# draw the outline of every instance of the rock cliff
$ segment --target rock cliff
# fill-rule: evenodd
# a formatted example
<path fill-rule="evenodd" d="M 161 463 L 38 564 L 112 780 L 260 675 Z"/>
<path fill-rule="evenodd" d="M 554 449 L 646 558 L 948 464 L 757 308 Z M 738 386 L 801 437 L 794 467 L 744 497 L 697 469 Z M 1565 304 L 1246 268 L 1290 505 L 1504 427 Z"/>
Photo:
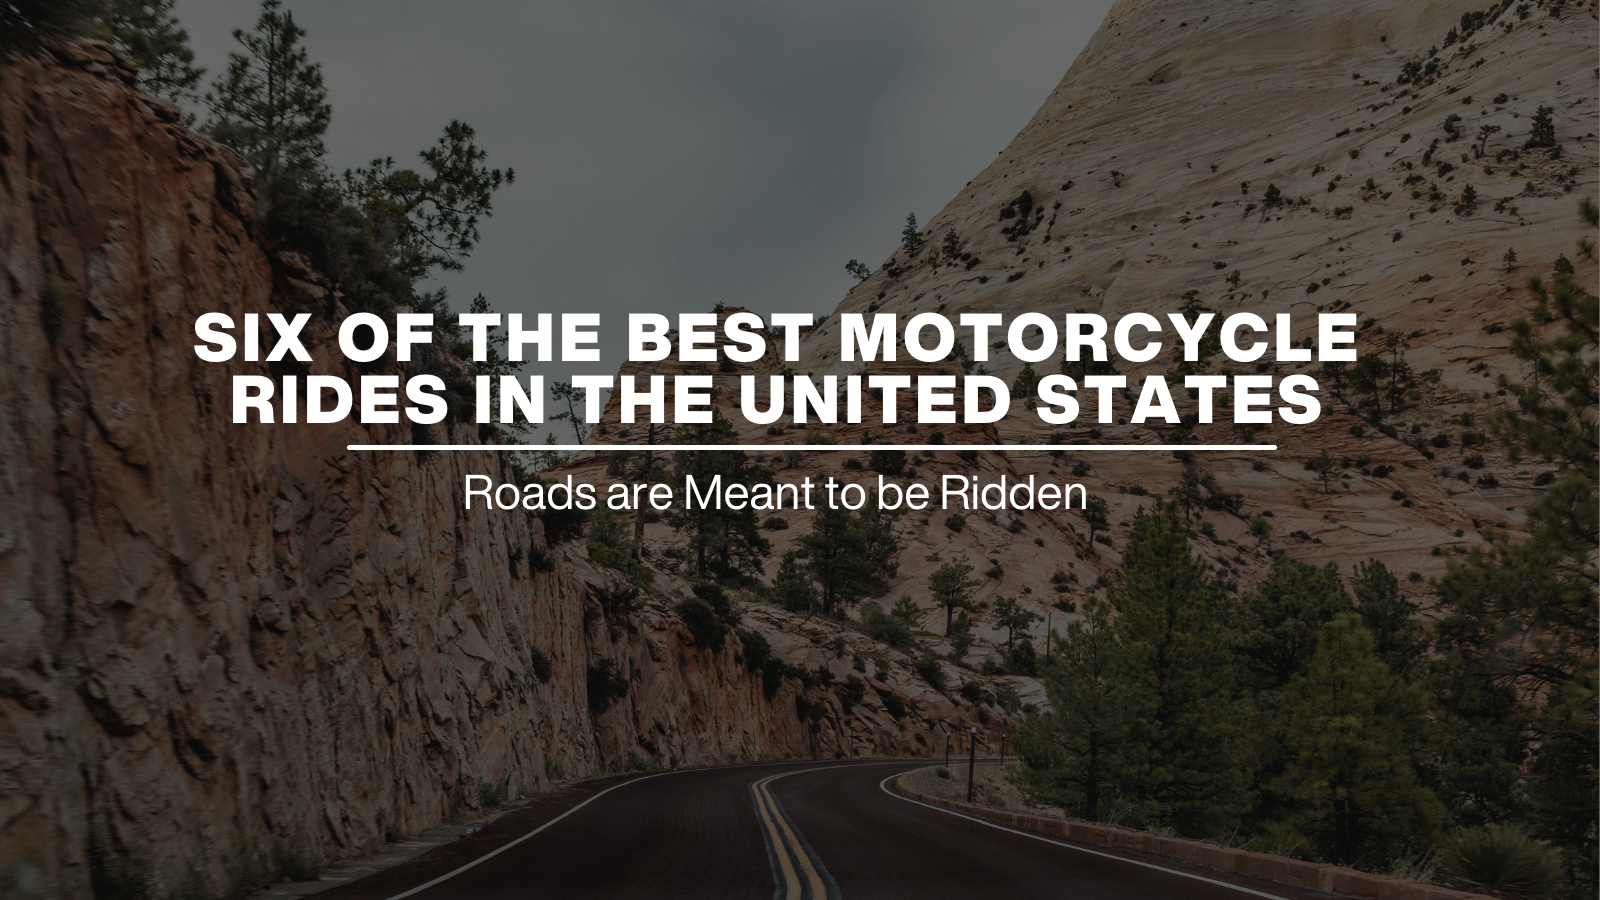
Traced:
<path fill-rule="evenodd" d="M 461 512 L 463 474 L 510 478 L 498 454 L 349 454 L 348 442 L 410 442 L 405 426 L 232 426 L 228 412 L 232 374 L 270 371 L 268 363 L 201 364 L 191 349 L 194 318 L 213 309 L 236 315 L 318 303 L 336 320 L 339 300 L 291 255 L 273 253 L 254 232 L 250 169 L 228 151 L 181 126 L 178 109 L 135 92 L 131 68 L 92 42 L 0 66 L 0 264 L 7 298 L 0 305 L 0 651 L 0 895 L 88 896 L 91 879 L 206 897 L 373 849 L 391 825 L 408 832 L 435 824 L 497 789 L 511 796 L 635 760 L 668 766 L 809 753 L 817 744 L 795 708 L 800 683 L 788 679 L 769 697 L 732 642 L 718 654 L 694 649 L 669 606 L 682 584 L 654 589 L 627 611 L 602 604 L 619 578 L 594 566 L 576 541 L 549 547 L 540 520 L 524 513 Z M 316 361 L 301 371 L 346 375 L 326 326 L 306 343 Z M 858 736 L 857 752 L 908 749 L 913 740 L 887 724 Z M 590 696 L 590 668 L 610 662 L 627 687 L 621 698 Z M 775 636 L 793 623 L 751 619 Z M 458 425 L 440 440 L 476 440 Z M 831 731 L 816 752 L 835 752 Z"/>

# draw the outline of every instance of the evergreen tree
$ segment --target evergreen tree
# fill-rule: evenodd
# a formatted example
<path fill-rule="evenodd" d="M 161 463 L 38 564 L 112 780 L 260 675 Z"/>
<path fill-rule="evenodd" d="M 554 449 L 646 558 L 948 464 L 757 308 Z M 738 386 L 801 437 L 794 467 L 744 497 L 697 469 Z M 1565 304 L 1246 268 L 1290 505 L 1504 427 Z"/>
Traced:
<path fill-rule="evenodd" d="M 1536 110 L 1531 123 L 1529 137 L 1524 145 L 1524 149 L 1555 147 L 1555 129 L 1553 119 L 1554 108 L 1541 104 Z"/>
<path fill-rule="evenodd" d="M 799 562 L 795 551 L 791 550 L 784 553 L 768 594 L 776 604 L 783 608 L 794 612 L 813 613 L 817 597 L 815 587 Z"/>
<path fill-rule="evenodd" d="M 1532 754 L 1541 789 L 1530 792 L 1530 816 L 1539 835 L 1561 847 L 1578 888 L 1592 893 L 1597 883 L 1596 847 L 1597 731 L 1595 714 L 1598 573 L 1593 556 L 1600 533 L 1595 490 L 1600 477 L 1596 416 L 1600 401 L 1600 316 L 1596 296 L 1566 273 L 1557 273 L 1549 286 L 1536 277 L 1529 284 L 1537 302 L 1531 318 L 1514 322 L 1512 350 L 1531 372 L 1528 384 L 1500 380 L 1517 405 L 1489 420 L 1514 463 L 1529 454 L 1557 463 L 1557 479 L 1527 509 L 1527 539 L 1518 543 L 1486 528 L 1487 548 L 1471 552 L 1464 564 L 1452 564 L 1437 588 L 1443 617 L 1435 627 L 1435 642 L 1441 652 L 1440 678 L 1469 745 L 1489 748 L 1483 755 L 1497 763 L 1510 754 L 1496 753 L 1515 724 L 1515 715 L 1495 716 L 1493 704 L 1462 703 L 1452 693 L 1463 692 L 1469 700 L 1508 691 L 1520 698 L 1524 747 Z M 1582 794 L 1586 808 L 1573 812 L 1572 794 Z M 1585 206 L 1585 220 L 1594 227 L 1593 206 Z M 1553 337 L 1547 334 L 1550 323 L 1562 327 Z M 1486 705 L 1491 715 L 1471 715 Z"/>
<path fill-rule="evenodd" d="M 325 152 L 323 141 L 332 114 L 319 63 L 311 63 L 301 40 L 308 32 L 296 25 L 291 12 L 281 11 L 281 0 L 263 0 L 261 14 L 252 32 L 236 29 L 232 35 L 245 51 L 229 53 L 229 67 L 205 98 L 212 114 L 204 129 L 212 136 L 243 154 L 256 168 L 260 188 L 271 188 L 281 179 L 303 179 L 307 170 L 318 167 Z"/>
<path fill-rule="evenodd" d="M 1233 697 L 1234 669 L 1230 636 L 1223 624 L 1217 586 L 1206 576 L 1206 562 L 1189 552 L 1187 527 L 1173 503 L 1158 500 L 1155 509 L 1136 514 L 1119 581 L 1112 586 L 1110 601 L 1120 616 L 1117 622 L 1128 689 L 1147 699 L 1148 709 L 1131 727 L 1131 750 L 1124 791 L 1138 821 L 1171 823 L 1181 834 L 1197 836 L 1227 832 L 1243 794 Z"/>
<path fill-rule="evenodd" d="M 177 0 L 111 0 L 99 21 L 98 34 L 113 44 L 139 67 L 140 87 L 147 92 L 180 104 L 197 101 L 196 89 L 205 71 L 193 65 L 194 54 L 188 43 L 188 35 L 171 13 Z"/>
<path fill-rule="evenodd" d="M 969 607 L 973 589 L 980 585 L 981 581 L 967 577 L 974 570 L 964 556 L 955 560 L 947 561 L 929 577 L 929 588 L 936 605 L 946 610 L 946 624 L 945 633 L 949 636 L 955 610 Z"/>
<path fill-rule="evenodd" d="M 1344 614 L 1321 628 L 1316 654 L 1307 672 L 1288 686 L 1284 711 L 1295 764 L 1276 787 L 1295 802 L 1292 822 L 1326 858 L 1343 865 L 1381 865 L 1413 848 L 1425 848 L 1444 816 L 1438 800 L 1418 781 L 1417 768 L 1427 755 L 1427 704 L 1423 692 L 1392 674 L 1374 654 L 1374 642 L 1355 614 Z"/>
<path fill-rule="evenodd" d="M 821 510 L 813 521 L 813 530 L 800 541 L 809 553 L 807 568 L 818 588 L 822 612 L 830 617 L 838 606 L 885 594 L 898 567 L 893 558 L 898 548 L 892 532 L 893 516 L 889 513 L 871 506 L 856 515 L 842 508 Z"/>
<path fill-rule="evenodd" d="M 897 601 L 890 614 L 913 628 L 916 626 L 921 610 L 910 595 L 903 595 Z"/>
<path fill-rule="evenodd" d="M 1185 467 L 1177 484 L 1170 488 L 1167 493 L 1182 506 L 1185 520 L 1189 519 L 1193 510 L 1201 506 L 1204 502 L 1200 479 L 1198 475 L 1193 468 Z"/>
<path fill-rule="evenodd" d="M 949 642 L 951 647 L 950 656 L 951 661 L 959 664 L 966 656 L 974 642 L 974 636 L 972 632 L 972 621 L 966 610 L 963 610 L 954 620 L 947 633 Z"/>
<path fill-rule="evenodd" d="M 1025 767 L 1021 774 L 1024 789 L 1037 800 L 1062 807 L 1068 814 L 1095 821 L 1105 821 L 1111 817 L 1125 770 L 1133 722 L 1148 711 L 1150 698 L 1130 690 L 1124 675 L 1119 635 L 1113 626 L 1110 605 L 1092 598 L 1082 606 L 1083 619 L 1070 622 L 1065 635 L 1057 639 L 1055 652 L 1043 675 L 1050 711 L 1031 716 L 1015 738 L 1017 754 Z"/>
<path fill-rule="evenodd" d="M 1409 676 L 1425 649 L 1421 627 L 1412 617 L 1416 610 L 1416 606 L 1401 595 L 1397 581 L 1380 560 L 1372 559 L 1357 565 L 1352 586 L 1358 611 L 1367 630 L 1374 637 L 1377 655 L 1391 670 L 1401 677 Z"/>
<path fill-rule="evenodd" d="M 1328 453 L 1326 448 L 1322 448 L 1318 455 L 1311 463 L 1311 467 L 1323 487 L 1323 493 L 1327 494 L 1329 484 L 1339 476 L 1341 469 Z"/>
<path fill-rule="evenodd" d="M 906 223 L 902 231 L 902 247 L 909 256 L 915 256 L 923 246 L 924 240 L 920 230 L 914 213 L 909 213 L 906 218 Z"/>
<path fill-rule="evenodd" d="M 1037 614 L 1023 606 L 1015 599 L 1007 597 L 997 597 L 994 603 L 994 621 L 996 626 L 1007 630 L 1006 646 L 1009 653 L 1015 640 L 1015 631 L 1019 628 L 1025 630 L 1039 618 Z"/>
<path fill-rule="evenodd" d="M 1089 496 L 1086 501 L 1082 511 L 1089 533 L 1088 549 L 1092 553 L 1096 553 L 1094 540 L 1096 531 L 1103 531 L 1107 529 L 1109 522 L 1109 506 L 1105 500 L 1097 496 Z"/>
<path fill-rule="evenodd" d="M 688 549 L 694 554 L 696 576 L 722 583 L 746 578 L 760 572 L 771 545 L 760 531 L 757 513 L 748 506 L 737 510 L 724 503 L 706 508 L 697 503 L 690 508 L 686 482 L 679 504 L 666 519 L 675 530 L 689 535 Z M 699 491 L 705 492 L 719 474 L 722 485 L 771 482 L 772 470 L 750 464 L 745 451 L 738 449 L 724 450 L 676 451 L 674 455 L 675 477 L 683 481 L 692 476 Z M 725 444 L 734 442 L 735 434 L 727 420 L 717 410 L 711 423 L 681 429 L 676 442 L 692 444 Z"/>
<path fill-rule="evenodd" d="M 1257 691 L 1282 690 L 1294 677 L 1307 671 L 1317 650 L 1319 634 L 1324 626 L 1340 615 L 1355 611 L 1333 563 L 1319 569 L 1283 555 L 1273 560 L 1268 574 L 1256 591 L 1242 596 L 1237 603 L 1237 651 L 1244 662 L 1244 671 L 1249 683 Z"/>
<path fill-rule="evenodd" d="M 345 171 L 343 178 L 345 195 L 367 216 L 379 233 L 389 236 L 393 267 L 404 277 L 417 280 L 434 268 L 458 272 L 480 239 L 479 218 L 492 215 L 492 193 L 515 180 L 514 169 L 492 169 L 483 164 L 488 154 L 475 144 L 475 129 L 463 122 L 451 120 L 434 147 L 418 153 L 429 174 L 396 167 L 393 157 L 373 160 L 369 167 Z"/>

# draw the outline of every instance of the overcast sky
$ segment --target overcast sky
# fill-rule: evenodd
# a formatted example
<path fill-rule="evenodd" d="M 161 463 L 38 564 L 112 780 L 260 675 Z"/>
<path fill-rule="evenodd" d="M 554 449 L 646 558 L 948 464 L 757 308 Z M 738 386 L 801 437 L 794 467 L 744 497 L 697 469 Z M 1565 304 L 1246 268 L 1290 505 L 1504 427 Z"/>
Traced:
<path fill-rule="evenodd" d="M 925 221 L 1004 147 L 1054 87 L 1105 15 L 1111 0 L 811 0 L 801 3 L 551 0 L 547 2 L 388 0 L 288 0 L 313 60 L 321 62 L 334 113 L 327 143 L 335 170 L 389 154 L 410 165 L 452 117 L 472 123 L 493 165 L 514 167 L 518 181 L 495 195 L 495 214 L 466 270 L 445 280 L 459 308 L 480 290 L 498 311 L 706 311 L 719 302 L 772 311 L 830 312 L 852 282 L 842 268 L 853 257 L 876 269 L 897 243 L 906 212 Z M 259 10 L 251 0 L 179 0 L 176 10 L 210 82 L 224 68 L 235 28 L 252 26 Z M 622 320 L 608 316 L 601 328 L 612 335 L 599 366 L 553 366 L 554 378 L 576 370 L 612 373 L 621 357 Z"/>

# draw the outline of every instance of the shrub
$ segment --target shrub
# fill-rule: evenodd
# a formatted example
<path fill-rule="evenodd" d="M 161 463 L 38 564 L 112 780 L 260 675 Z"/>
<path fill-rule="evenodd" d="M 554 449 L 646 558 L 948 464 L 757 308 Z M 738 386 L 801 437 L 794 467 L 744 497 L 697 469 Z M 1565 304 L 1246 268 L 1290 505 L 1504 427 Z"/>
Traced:
<path fill-rule="evenodd" d="M 965 517 L 960 514 L 951 514 L 945 521 L 945 527 L 954 532 L 961 532 L 965 524 Z"/>
<path fill-rule="evenodd" d="M 881 698 L 887 711 L 897 720 L 903 718 L 907 711 L 905 704 L 898 695 L 891 694 L 882 694 Z"/>
<path fill-rule="evenodd" d="M 1549 471 L 1545 471 L 1538 474 L 1533 480 L 1533 485 L 1542 487 L 1550 484 L 1555 481 L 1555 474 Z"/>
<path fill-rule="evenodd" d="M 846 470 L 860 470 L 864 467 L 860 460 L 853 457 L 849 457 L 844 461 L 843 466 Z"/>
<path fill-rule="evenodd" d="M 940 778 L 953 781 L 958 779 L 952 773 L 950 769 L 944 766 L 940 766 L 935 769 L 935 775 Z"/>
<path fill-rule="evenodd" d="M 983 573 L 988 578 L 992 580 L 999 580 L 1003 578 L 1004 574 L 1004 569 L 997 561 L 992 566 Z"/>
<path fill-rule="evenodd" d="M 1473 454 L 1464 458 L 1463 463 L 1467 468 L 1474 469 L 1479 469 L 1484 467 L 1485 463 L 1484 457 L 1480 454 Z"/>
<path fill-rule="evenodd" d="M 1523 897 L 1551 897 L 1560 889 L 1562 882 L 1561 862 L 1556 852 L 1548 846 L 1533 839 L 1515 826 L 1492 826 L 1462 830 L 1448 840 L 1439 861 L 1438 873 L 1445 881 L 1498 891 Z"/>
<path fill-rule="evenodd" d="M 504 805 L 506 798 L 506 791 L 497 783 L 485 781 L 480 783 L 478 789 L 478 798 L 480 807 L 487 809 L 496 809 Z"/>
<path fill-rule="evenodd" d="M 594 714 L 602 714 L 619 700 L 627 695 L 629 684 L 627 677 L 620 672 L 617 664 L 614 660 L 602 658 L 588 666 L 586 684 L 588 705 Z"/>
<path fill-rule="evenodd" d="M 404 839 L 404 833 L 402 827 L 399 823 L 390 822 L 385 827 L 385 841 L 391 843 L 396 843 Z"/>
<path fill-rule="evenodd" d="M 773 654 L 770 644 L 764 636 L 757 632 L 746 629 L 740 629 L 735 633 L 741 643 L 743 663 L 749 671 L 761 673 L 764 694 L 770 699 L 776 694 L 784 676 L 788 673 L 788 666 Z"/>
<path fill-rule="evenodd" d="M 859 629 L 864 634 L 887 645 L 903 649 L 910 649 L 914 644 L 911 625 L 903 619 L 887 613 L 877 603 L 866 603 L 861 608 Z"/>
<path fill-rule="evenodd" d="M 975 464 L 978 458 L 978 450 L 959 450 L 957 455 L 961 460 L 970 464 Z"/>
<path fill-rule="evenodd" d="M 906 452 L 899 450 L 876 450 L 870 452 L 868 465 L 870 469 L 885 475 L 900 475 L 904 471 L 906 463 Z"/>
<path fill-rule="evenodd" d="M 540 683 L 548 683 L 553 675 L 553 664 L 549 657 L 539 649 L 535 648 L 530 651 L 530 669 Z"/>
<path fill-rule="evenodd" d="M 692 597 L 677 605 L 676 612 L 691 634 L 695 646 L 714 653 L 720 651 L 724 645 L 726 633 L 722 619 L 707 601 L 699 597 Z"/>
<path fill-rule="evenodd" d="M 917 675 L 937 690 L 943 691 L 946 685 L 946 678 L 942 663 L 938 657 L 929 652 L 925 652 L 918 660 L 916 664 Z"/>
<path fill-rule="evenodd" d="M 787 520 L 780 516 L 771 516 L 763 521 L 762 527 L 770 531 L 774 531 L 785 530 L 789 528 L 789 524 Z"/>
<path fill-rule="evenodd" d="M 928 434 L 928 444 L 933 445 L 941 445 L 945 443 L 945 435 L 942 431 L 936 430 Z"/>

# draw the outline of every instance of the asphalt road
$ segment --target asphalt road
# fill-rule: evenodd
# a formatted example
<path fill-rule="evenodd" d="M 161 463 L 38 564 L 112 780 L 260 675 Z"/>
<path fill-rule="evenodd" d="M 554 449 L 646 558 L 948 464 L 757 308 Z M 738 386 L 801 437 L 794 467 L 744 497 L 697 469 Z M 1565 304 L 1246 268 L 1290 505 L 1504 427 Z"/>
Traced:
<path fill-rule="evenodd" d="M 754 898 L 782 900 L 837 898 L 974 898 L 1104 900 L 1171 898 L 1222 900 L 1268 897 L 1300 900 L 1313 894 L 1134 854 L 1108 855 L 1088 848 L 1017 833 L 906 800 L 884 789 L 892 776 L 926 764 L 918 761 L 864 762 L 794 763 L 674 772 L 622 782 L 494 852 L 391 897 L 437 900 L 444 898 Z"/>

